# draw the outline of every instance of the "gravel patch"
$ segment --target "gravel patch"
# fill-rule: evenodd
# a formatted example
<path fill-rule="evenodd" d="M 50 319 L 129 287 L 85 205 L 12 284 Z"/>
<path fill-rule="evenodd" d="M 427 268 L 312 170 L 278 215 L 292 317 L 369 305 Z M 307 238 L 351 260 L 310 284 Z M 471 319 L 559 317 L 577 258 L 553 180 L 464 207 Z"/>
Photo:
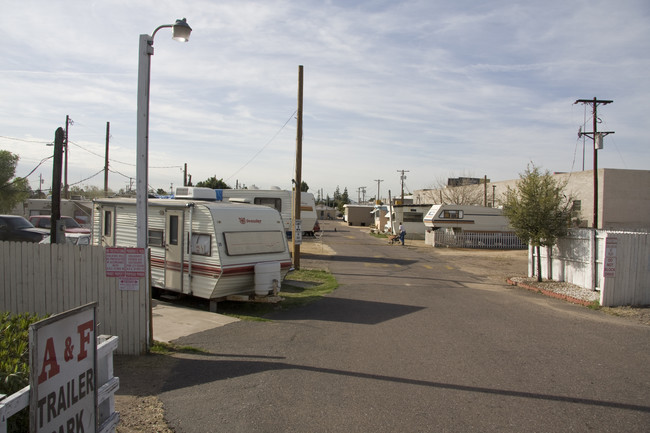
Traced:
<path fill-rule="evenodd" d="M 515 285 L 547 294 L 555 294 L 557 298 L 565 299 L 572 302 L 588 305 L 600 301 L 600 292 L 585 288 L 569 283 L 543 279 L 543 282 L 538 282 L 537 278 L 521 277 L 510 277 L 507 282 Z"/>

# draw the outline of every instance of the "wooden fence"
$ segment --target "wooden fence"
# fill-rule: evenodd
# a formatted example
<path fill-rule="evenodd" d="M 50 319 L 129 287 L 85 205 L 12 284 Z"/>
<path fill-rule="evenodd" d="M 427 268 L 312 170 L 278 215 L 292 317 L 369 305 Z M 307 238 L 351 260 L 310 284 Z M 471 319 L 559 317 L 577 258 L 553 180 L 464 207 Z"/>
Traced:
<path fill-rule="evenodd" d="M 638 305 L 650 305 L 650 234 L 646 232 L 630 232 L 584 229 L 575 229 L 570 231 L 569 235 L 561 239 L 551 248 L 540 248 L 542 277 L 558 281 L 565 281 L 582 287 L 600 291 L 600 305 L 605 306 Z M 529 276 L 534 275 L 533 263 L 536 263 L 536 250 L 529 248 Z"/>
<path fill-rule="evenodd" d="M 119 336 L 118 354 L 137 355 L 146 353 L 149 345 L 150 319 L 150 295 L 146 287 L 145 279 L 140 279 L 138 290 L 120 290 L 119 279 L 106 277 L 105 262 L 105 248 L 98 246 L 77 246 L 69 244 L 42 244 L 11 242 L 0 242 L 0 310 L 16 313 L 56 314 L 95 301 L 97 302 L 97 333 Z"/>

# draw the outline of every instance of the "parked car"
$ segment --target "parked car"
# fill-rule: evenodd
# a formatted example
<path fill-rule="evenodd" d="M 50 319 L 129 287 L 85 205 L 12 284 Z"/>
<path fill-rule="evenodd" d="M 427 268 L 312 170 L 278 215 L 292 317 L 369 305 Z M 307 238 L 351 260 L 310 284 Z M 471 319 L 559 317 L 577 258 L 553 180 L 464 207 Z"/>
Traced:
<path fill-rule="evenodd" d="M 61 219 L 65 225 L 65 233 L 80 233 L 89 234 L 91 233 L 90 229 L 82 227 L 74 218 L 67 216 L 62 216 Z M 51 227 L 51 215 L 35 215 L 29 217 L 29 221 L 37 228 L 50 229 Z"/>
<path fill-rule="evenodd" d="M 49 234 L 49 231 L 43 229 L 35 228 L 34 225 L 22 216 L 8 215 L 0 215 L 0 241 L 7 241 L 30 242 L 40 242 L 43 238 Z"/>
<path fill-rule="evenodd" d="M 65 233 L 65 239 L 66 243 L 74 245 L 91 245 L 91 233 Z M 47 244 L 51 243 L 51 238 L 48 234 L 40 243 L 43 244 Z"/>

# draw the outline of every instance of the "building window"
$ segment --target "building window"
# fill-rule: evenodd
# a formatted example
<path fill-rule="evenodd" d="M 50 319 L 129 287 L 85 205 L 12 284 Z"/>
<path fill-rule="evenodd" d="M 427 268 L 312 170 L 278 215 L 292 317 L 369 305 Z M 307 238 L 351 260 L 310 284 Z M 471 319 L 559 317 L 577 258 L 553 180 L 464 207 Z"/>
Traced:
<path fill-rule="evenodd" d="M 163 230 L 159 230 L 156 229 L 152 230 L 148 230 L 148 245 L 149 245 L 153 247 L 163 247 L 164 245 L 163 238 L 164 240 L 164 235 Z"/>
<path fill-rule="evenodd" d="M 574 200 L 572 205 L 572 209 L 574 212 L 579 211 L 581 211 L 581 200 Z"/>
<path fill-rule="evenodd" d="M 423 213 L 421 212 L 404 212 L 403 217 L 403 222 L 420 222 L 420 224 L 423 220 Z"/>

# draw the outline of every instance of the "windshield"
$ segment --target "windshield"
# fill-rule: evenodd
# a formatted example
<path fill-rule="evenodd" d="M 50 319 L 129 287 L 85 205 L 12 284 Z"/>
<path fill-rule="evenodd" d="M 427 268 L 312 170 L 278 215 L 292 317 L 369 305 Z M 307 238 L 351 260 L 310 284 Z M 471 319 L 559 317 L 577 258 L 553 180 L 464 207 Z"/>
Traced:
<path fill-rule="evenodd" d="M 7 225 L 14 229 L 32 228 L 34 227 L 30 222 L 23 218 L 6 218 Z"/>
<path fill-rule="evenodd" d="M 64 221 L 66 228 L 80 228 L 81 226 L 72 218 L 66 217 L 68 218 L 62 218 L 63 222 Z"/>

